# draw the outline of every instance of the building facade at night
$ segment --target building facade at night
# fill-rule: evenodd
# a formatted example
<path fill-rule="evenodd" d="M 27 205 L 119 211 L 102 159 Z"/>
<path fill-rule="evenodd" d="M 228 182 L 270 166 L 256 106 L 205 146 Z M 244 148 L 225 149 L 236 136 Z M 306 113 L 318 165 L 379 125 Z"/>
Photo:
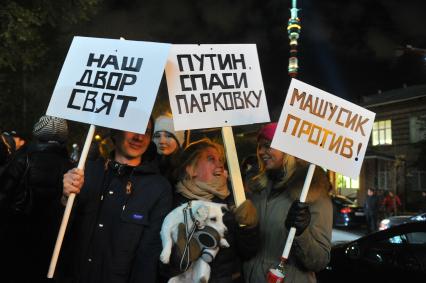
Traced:
<path fill-rule="evenodd" d="M 359 204 L 363 204 L 366 197 L 367 188 L 372 188 L 384 191 L 392 191 L 401 197 L 405 211 L 417 211 L 417 203 L 422 191 L 426 191 L 426 85 L 418 85 L 379 93 L 375 95 L 363 97 L 360 105 L 376 113 L 375 121 L 361 171 L 358 179 L 354 180 L 338 174 L 331 174 L 334 190 L 338 193 L 357 199 Z"/>

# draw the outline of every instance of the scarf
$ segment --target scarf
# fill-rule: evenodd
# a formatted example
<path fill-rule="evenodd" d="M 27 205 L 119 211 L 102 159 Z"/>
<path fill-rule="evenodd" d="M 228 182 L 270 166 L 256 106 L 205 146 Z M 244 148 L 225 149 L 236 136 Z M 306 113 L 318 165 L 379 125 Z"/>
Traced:
<path fill-rule="evenodd" d="M 178 182 L 176 186 L 177 190 L 176 191 L 181 194 L 185 197 L 189 199 L 194 199 L 208 201 L 212 200 L 215 196 L 223 200 L 231 194 L 227 186 L 226 177 L 222 176 L 216 176 L 212 182 L 205 182 L 195 181 L 192 179 L 185 179 Z"/>

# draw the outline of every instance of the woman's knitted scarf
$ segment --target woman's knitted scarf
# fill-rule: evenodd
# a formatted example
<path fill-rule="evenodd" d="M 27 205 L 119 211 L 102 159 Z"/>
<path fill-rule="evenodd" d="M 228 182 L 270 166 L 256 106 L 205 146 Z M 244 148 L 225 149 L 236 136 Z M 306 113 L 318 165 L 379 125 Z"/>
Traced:
<path fill-rule="evenodd" d="M 215 196 L 223 200 L 224 199 L 229 196 L 230 192 L 227 186 L 227 180 L 225 176 L 215 176 L 213 181 L 206 183 L 207 182 L 194 181 L 194 179 L 185 179 L 178 182 L 176 186 L 177 192 L 181 194 L 185 197 L 189 199 L 194 199 L 208 201 L 212 200 Z"/>

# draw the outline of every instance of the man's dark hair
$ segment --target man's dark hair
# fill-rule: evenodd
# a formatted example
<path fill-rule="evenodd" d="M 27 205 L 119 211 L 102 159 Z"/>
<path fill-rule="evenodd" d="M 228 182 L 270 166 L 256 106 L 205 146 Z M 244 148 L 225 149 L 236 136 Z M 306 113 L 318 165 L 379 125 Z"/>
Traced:
<path fill-rule="evenodd" d="M 151 161 L 157 158 L 157 150 L 155 145 L 151 140 L 145 152 L 143 153 L 142 158 L 143 161 Z M 110 129 L 110 138 L 114 144 L 115 146 L 116 141 L 115 139 L 117 135 L 124 132 L 124 131 L 114 129 Z M 154 120 L 152 116 L 152 114 L 149 119 L 148 126 L 150 122 L 151 124 L 151 128 L 149 133 L 152 137 L 153 128 L 154 124 Z"/>
<path fill-rule="evenodd" d="M 114 146 L 116 141 L 115 138 L 119 133 L 121 133 L 125 131 L 114 129 L 110 129 L 110 138 L 114 144 Z M 152 135 L 153 128 L 154 124 L 154 120 L 152 114 L 149 119 L 148 126 L 150 122 L 151 124 L 151 132 L 148 134 Z"/>
<path fill-rule="evenodd" d="M 12 131 L 8 131 L 8 134 L 13 137 L 19 138 L 23 140 L 27 140 L 27 139 L 26 135 L 23 134 L 14 130 L 10 130 Z"/>

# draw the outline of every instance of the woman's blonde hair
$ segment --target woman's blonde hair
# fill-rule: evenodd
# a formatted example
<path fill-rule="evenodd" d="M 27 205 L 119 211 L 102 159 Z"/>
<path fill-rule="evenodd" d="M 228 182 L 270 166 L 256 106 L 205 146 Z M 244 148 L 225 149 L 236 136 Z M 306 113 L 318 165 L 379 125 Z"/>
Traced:
<path fill-rule="evenodd" d="M 275 186 L 279 187 L 287 182 L 296 170 L 297 162 L 297 158 L 289 154 L 283 153 L 282 171 L 284 172 L 283 179 Z M 266 188 L 268 182 L 268 178 L 266 173 L 266 169 L 264 163 L 259 154 L 259 145 L 257 148 L 257 157 L 259 169 L 258 174 L 251 178 L 250 182 L 258 185 L 256 187 L 260 189 Z"/>
<path fill-rule="evenodd" d="M 187 166 L 196 166 L 199 159 L 201 153 L 208 148 L 213 148 L 218 151 L 220 156 L 224 159 L 224 151 L 223 146 L 210 140 L 209 138 L 203 138 L 203 139 L 190 143 L 184 150 L 181 158 L 182 162 L 178 169 L 178 180 L 189 179 L 190 177 L 186 170 Z"/>

